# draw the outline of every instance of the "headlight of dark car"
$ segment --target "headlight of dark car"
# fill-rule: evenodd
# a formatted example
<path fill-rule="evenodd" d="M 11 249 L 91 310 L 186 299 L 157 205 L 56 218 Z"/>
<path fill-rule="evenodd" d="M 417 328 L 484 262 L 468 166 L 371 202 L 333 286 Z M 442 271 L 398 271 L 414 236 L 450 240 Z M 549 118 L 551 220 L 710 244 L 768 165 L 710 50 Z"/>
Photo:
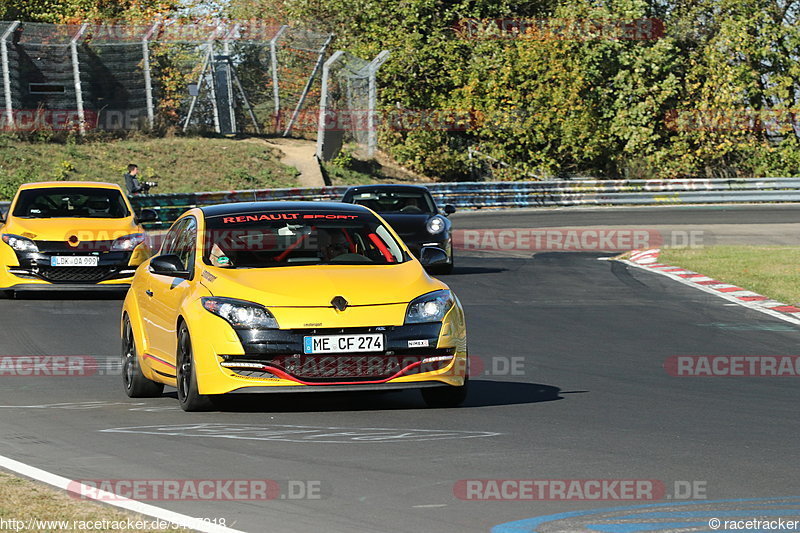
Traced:
<path fill-rule="evenodd" d="M 426 294 L 415 299 L 410 303 L 407 309 L 405 321 L 406 324 L 436 322 L 441 322 L 446 314 L 454 305 L 454 298 L 449 290 L 440 290 Z"/>
<path fill-rule="evenodd" d="M 439 215 L 432 217 L 427 221 L 426 228 L 429 233 L 433 235 L 438 234 L 445 230 L 446 225 L 445 220 Z"/>

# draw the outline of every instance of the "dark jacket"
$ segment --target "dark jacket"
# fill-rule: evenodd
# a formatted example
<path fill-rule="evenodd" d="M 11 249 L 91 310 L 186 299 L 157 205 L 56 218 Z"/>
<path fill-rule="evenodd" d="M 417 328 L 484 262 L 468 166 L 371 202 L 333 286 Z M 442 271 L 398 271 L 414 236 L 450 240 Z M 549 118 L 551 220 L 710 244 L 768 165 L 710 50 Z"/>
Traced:
<path fill-rule="evenodd" d="M 141 192 L 146 192 L 146 188 L 141 184 L 137 178 L 129 173 L 126 173 L 124 176 L 126 187 L 129 194 L 137 194 Z"/>

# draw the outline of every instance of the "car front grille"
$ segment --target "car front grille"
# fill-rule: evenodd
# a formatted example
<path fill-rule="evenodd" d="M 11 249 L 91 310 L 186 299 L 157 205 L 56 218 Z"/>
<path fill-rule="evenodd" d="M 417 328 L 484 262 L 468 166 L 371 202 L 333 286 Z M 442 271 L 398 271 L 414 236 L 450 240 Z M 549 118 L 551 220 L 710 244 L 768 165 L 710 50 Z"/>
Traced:
<path fill-rule="evenodd" d="M 48 281 L 56 283 L 61 282 L 98 282 L 108 277 L 116 270 L 115 267 L 40 267 L 38 271 L 39 276 Z"/>
<path fill-rule="evenodd" d="M 254 378 L 274 378 L 277 374 L 269 372 L 273 369 L 303 381 L 321 383 L 346 380 L 353 381 L 385 380 L 399 374 L 407 375 L 440 370 L 450 364 L 453 355 L 443 356 L 428 353 L 423 355 L 419 354 L 386 355 L 382 354 L 347 354 L 279 355 L 260 362 L 262 368 L 254 368 L 252 358 L 242 362 L 242 367 L 236 367 L 237 360 L 229 360 L 224 363 L 225 367 L 242 376 Z"/>

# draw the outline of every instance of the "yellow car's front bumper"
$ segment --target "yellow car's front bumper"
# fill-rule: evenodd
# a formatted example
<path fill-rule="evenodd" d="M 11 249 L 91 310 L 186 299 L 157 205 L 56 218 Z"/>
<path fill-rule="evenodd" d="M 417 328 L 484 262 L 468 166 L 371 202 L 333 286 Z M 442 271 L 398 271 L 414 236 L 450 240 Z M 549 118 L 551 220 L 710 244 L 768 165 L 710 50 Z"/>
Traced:
<path fill-rule="evenodd" d="M 189 323 L 199 393 L 208 395 L 233 393 L 374 390 L 389 390 L 443 385 L 460 386 L 464 384 L 467 373 L 466 333 L 461 308 L 455 306 L 441 323 L 392 326 L 369 326 L 362 324 L 347 328 L 301 328 L 289 330 L 273 330 L 259 333 L 235 331 L 223 320 L 204 310 L 193 317 Z M 379 333 L 384 335 L 384 351 L 377 353 L 303 354 L 303 340 L 307 335 Z"/>

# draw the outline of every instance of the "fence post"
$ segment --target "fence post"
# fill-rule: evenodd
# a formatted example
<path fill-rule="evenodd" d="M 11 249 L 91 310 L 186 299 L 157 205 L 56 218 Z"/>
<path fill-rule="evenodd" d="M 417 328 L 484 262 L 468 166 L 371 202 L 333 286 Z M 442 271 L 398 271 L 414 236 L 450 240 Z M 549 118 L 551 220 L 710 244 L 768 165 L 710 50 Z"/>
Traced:
<path fill-rule="evenodd" d="M 221 132 L 219 112 L 215 83 L 216 84 L 214 64 L 214 43 L 213 38 L 208 43 L 208 52 L 211 80 L 209 87 L 212 103 L 213 117 L 216 134 Z"/>
<path fill-rule="evenodd" d="M 148 121 L 150 129 L 154 129 L 154 122 L 155 116 L 152 89 L 152 85 L 150 61 L 150 57 L 149 40 L 159 25 L 159 22 L 155 22 L 145 35 L 142 41 L 143 64 L 145 88 L 145 94 L 147 110 Z"/>
<path fill-rule="evenodd" d="M 80 77 L 79 56 L 78 57 L 77 43 L 89 25 L 88 23 L 84 23 L 78 31 L 73 37 L 70 42 L 71 55 L 76 104 L 79 122 L 78 126 L 80 135 L 85 135 L 85 116 L 81 81 Z"/>
<path fill-rule="evenodd" d="M 284 32 L 288 29 L 288 25 L 282 25 L 274 36 L 270 41 L 270 56 L 273 91 L 274 107 L 274 111 L 276 130 L 279 128 L 280 120 L 280 100 L 278 71 L 277 48 L 277 42 Z"/>
<path fill-rule="evenodd" d="M 206 75 L 206 70 L 211 59 L 209 50 L 204 57 L 201 67 L 197 85 L 197 94 L 192 97 L 189 109 L 183 125 L 183 131 L 186 132 L 187 130 L 199 96 L 199 92 L 201 91 L 204 79 Z"/>
<path fill-rule="evenodd" d="M 8 55 L 7 40 L 20 23 L 19 21 L 13 21 L 0 38 L 0 60 L 2 63 L 2 72 L 4 93 L 5 105 L 5 124 L 13 128 L 14 124 L 13 111 L 13 100 L 11 91 L 10 74 L 10 69 Z"/>
<path fill-rule="evenodd" d="M 368 66 L 369 78 L 368 80 L 369 86 L 368 123 L 368 136 L 367 157 L 373 157 L 377 146 L 377 131 L 376 118 L 377 96 L 377 86 L 376 79 L 377 71 L 388 58 L 390 53 L 387 49 L 378 54 Z"/>
<path fill-rule="evenodd" d="M 289 122 L 283 135 L 284 137 L 288 136 L 295 121 L 304 103 L 306 97 L 316 76 L 317 73 L 321 67 L 324 60 L 324 56 L 327 49 L 334 37 L 334 34 L 330 34 L 318 53 L 318 59 L 312 72 L 306 84 Z"/>
<path fill-rule="evenodd" d="M 324 63 L 322 70 L 319 117 L 318 122 L 318 128 L 316 148 L 316 156 L 319 161 L 323 161 L 323 149 L 327 111 L 328 83 L 331 66 L 345 53 L 342 51 L 337 51 Z"/>

